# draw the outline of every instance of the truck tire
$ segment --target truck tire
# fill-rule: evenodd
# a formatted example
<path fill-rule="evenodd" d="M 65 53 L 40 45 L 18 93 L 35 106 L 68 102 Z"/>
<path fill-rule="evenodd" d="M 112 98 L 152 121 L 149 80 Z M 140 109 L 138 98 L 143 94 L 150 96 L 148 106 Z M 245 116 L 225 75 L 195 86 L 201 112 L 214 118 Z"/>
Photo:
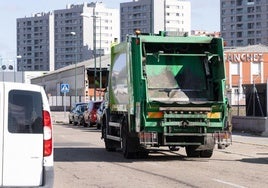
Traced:
<path fill-rule="evenodd" d="M 114 147 L 114 141 L 112 140 L 108 140 L 110 139 L 105 138 L 104 143 L 105 141 L 105 147 L 106 151 L 112 152 L 116 151 L 116 147 Z"/>
<path fill-rule="evenodd" d="M 210 158 L 213 154 L 213 149 L 211 150 L 204 150 L 200 151 L 200 157 L 205 158 Z"/>
<path fill-rule="evenodd" d="M 188 157 L 200 157 L 200 151 L 198 151 L 196 150 L 198 146 L 188 145 L 190 146 L 186 146 L 185 150 L 186 149 L 187 158 Z"/>
<path fill-rule="evenodd" d="M 133 159 L 138 157 L 138 146 L 139 144 L 136 137 L 135 137 L 129 133 L 128 126 L 128 122 L 126 117 L 124 117 L 121 125 L 122 129 L 121 129 L 122 147 L 123 154 L 125 158 L 129 159 Z"/>
<path fill-rule="evenodd" d="M 177 146 L 169 146 L 169 150 L 172 151 L 179 151 L 180 148 Z"/>
<path fill-rule="evenodd" d="M 128 159 L 132 159 L 137 157 L 137 152 L 131 152 L 130 150 L 130 146 L 131 142 L 129 138 L 128 139 L 126 135 L 123 135 L 122 140 L 122 149 L 124 157 Z"/>
<path fill-rule="evenodd" d="M 115 141 L 108 139 L 107 138 L 107 125 L 106 118 L 104 118 L 103 123 L 102 129 L 102 133 L 105 145 L 105 147 L 106 151 L 111 152 L 117 151 L 116 150 L 116 146 Z"/>
<path fill-rule="evenodd" d="M 149 151 L 145 149 L 141 149 L 138 153 L 138 157 L 142 159 L 148 158 L 149 154 Z"/>

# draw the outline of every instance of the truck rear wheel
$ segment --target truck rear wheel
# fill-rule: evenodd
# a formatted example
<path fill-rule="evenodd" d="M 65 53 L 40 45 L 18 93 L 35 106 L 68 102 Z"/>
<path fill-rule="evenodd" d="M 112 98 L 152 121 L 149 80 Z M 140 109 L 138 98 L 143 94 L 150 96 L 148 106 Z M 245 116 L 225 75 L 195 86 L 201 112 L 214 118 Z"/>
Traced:
<path fill-rule="evenodd" d="M 121 127 L 122 127 L 121 132 L 122 144 L 122 148 L 123 154 L 125 158 L 130 159 L 137 158 L 139 153 L 139 141 L 138 137 L 134 134 L 129 132 L 128 126 L 128 122 L 126 117 L 124 117 Z"/>
<path fill-rule="evenodd" d="M 111 140 L 105 138 L 105 147 L 106 151 L 107 151 L 111 152 L 116 151 L 116 147 L 114 147 L 114 143 L 113 142 L 115 141 Z"/>
<path fill-rule="evenodd" d="M 188 145 L 190 146 L 186 146 L 185 150 L 186 149 L 187 158 L 188 157 L 199 157 L 200 155 L 200 151 L 198 151 L 196 150 L 198 146 Z"/>
<path fill-rule="evenodd" d="M 103 135 L 105 146 L 106 151 L 107 151 L 111 152 L 116 151 L 116 146 L 115 141 L 108 139 L 107 138 L 107 130 L 106 125 L 104 126 L 102 132 L 103 130 Z"/>
<path fill-rule="evenodd" d="M 210 158 L 213 154 L 213 150 L 203 150 L 201 151 L 200 152 L 200 157 L 205 158 Z"/>
<path fill-rule="evenodd" d="M 136 158 L 137 152 L 131 152 L 130 150 L 130 146 L 131 142 L 129 138 L 125 137 L 127 136 L 125 134 L 122 139 L 123 139 L 122 142 L 122 148 L 123 154 L 125 158 L 130 159 Z"/>

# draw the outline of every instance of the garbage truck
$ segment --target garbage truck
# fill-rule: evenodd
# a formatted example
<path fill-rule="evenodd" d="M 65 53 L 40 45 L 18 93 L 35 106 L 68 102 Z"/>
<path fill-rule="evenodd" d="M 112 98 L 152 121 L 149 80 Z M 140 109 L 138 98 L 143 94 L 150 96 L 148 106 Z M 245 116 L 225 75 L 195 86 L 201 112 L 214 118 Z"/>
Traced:
<path fill-rule="evenodd" d="M 102 137 L 104 141 L 106 150 L 111 151 L 121 150 L 125 158 L 147 157 L 152 148 L 166 147 L 170 150 L 177 150 L 182 147 L 185 147 L 187 157 L 199 157 L 210 158 L 216 145 L 220 150 L 230 145 L 232 141 L 230 118 L 230 108 L 226 92 L 226 83 L 223 46 L 223 39 L 214 37 L 202 36 L 171 36 L 166 32 L 160 32 L 157 34 L 143 34 L 138 31 L 135 34 L 127 36 L 126 41 L 111 46 L 111 60 L 106 98 L 107 107 L 102 120 Z"/>

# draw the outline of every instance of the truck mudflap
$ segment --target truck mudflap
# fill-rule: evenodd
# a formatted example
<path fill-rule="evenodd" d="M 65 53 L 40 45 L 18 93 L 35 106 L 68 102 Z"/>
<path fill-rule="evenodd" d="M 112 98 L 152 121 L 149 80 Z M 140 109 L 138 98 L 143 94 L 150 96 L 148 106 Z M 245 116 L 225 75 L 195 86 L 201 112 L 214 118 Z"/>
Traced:
<path fill-rule="evenodd" d="M 216 144 L 218 145 L 218 149 L 225 149 L 225 147 L 227 147 L 232 144 L 232 133 L 228 131 L 217 131 L 219 132 L 215 132 L 214 131 L 213 136 L 215 143 Z"/>

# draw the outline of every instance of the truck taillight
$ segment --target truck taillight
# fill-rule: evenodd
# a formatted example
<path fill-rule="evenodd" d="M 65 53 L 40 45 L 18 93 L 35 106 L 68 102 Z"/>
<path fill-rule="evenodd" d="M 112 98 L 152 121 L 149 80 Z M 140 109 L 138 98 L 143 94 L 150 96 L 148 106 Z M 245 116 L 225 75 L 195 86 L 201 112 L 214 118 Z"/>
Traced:
<path fill-rule="evenodd" d="M 47 156 L 48 156 L 52 154 L 52 126 L 50 113 L 47 111 L 43 111 L 43 115 L 44 135 L 43 146 L 44 152 L 43 150 L 44 154 L 42 155 Z"/>
<path fill-rule="evenodd" d="M 148 118 L 163 118 L 164 117 L 164 113 L 162 112 L 148 112 Z"/>

